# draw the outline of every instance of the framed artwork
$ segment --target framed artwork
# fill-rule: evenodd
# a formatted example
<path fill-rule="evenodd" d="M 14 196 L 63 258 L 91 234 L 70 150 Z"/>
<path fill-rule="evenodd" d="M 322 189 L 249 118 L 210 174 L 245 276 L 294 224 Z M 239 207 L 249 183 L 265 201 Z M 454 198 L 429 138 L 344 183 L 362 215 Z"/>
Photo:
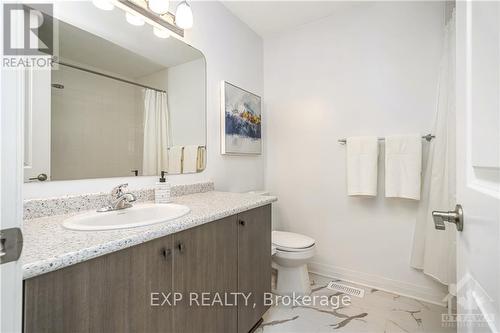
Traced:
<path fill-rule="evenodd" d="M 223 80 L 221 87 L 221 154 L 262 154 L 261 124 L 261 97 L 256 95 Z"/>

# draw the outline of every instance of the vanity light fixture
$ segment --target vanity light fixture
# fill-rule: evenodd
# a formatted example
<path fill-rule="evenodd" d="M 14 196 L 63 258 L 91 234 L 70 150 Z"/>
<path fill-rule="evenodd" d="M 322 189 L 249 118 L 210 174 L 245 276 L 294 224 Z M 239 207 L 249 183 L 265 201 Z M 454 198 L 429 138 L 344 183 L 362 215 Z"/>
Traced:
<path fill-rule="evenodd" d="M 126 12 L 125 15 L 127 22 L 135 26 L 141 26 L 145 24 L 144 18 L 138 15 L 130 13 L 131 12 Z"/>
<path fill-rule="evenodd" d="M 157 14 L 162 15 L 167 13 L 169 8 L 169 0 L 148 0 L 148 8 L 152 11 Z"/>
<path fill-rule="evenodd" d="M 155 35 L 156 36 L 160 38 L 165 39 L 170 37 L 170 32 L 166 29 L 163 28 L 159 28 L 155 26 L 153 26 L 153 32 Z"/>
<path fill-rule="evenodd" d="M 93 5 L 100 9 L 109 11 L 114 9 L 114 4 L 111 2 L 107 0 L 92 0 Z"/>
<path fill-rule="evenodd" d="M 153 1 L 141 0 L 113 0 L 114 5 L 124 11 L 142 18 L 147 24 L 157 28 L 159 31 L 155 32 L 155 35 L 161 38 L 167 38 L 173 33 L 181 37 L 184 37 L 184 30 L 175 24 L 175 15 L 168 11 L 164 14 L 160 15 L 154 12 L 151 8 L 153 6 Z M 153 0 L 156 1 L 161 1 L 163 4 L 167 2 L 168 4 L 168 0 Z M 166 33 L 168 31 L 168 37 Z"/>
<path fill-rule="evenodd" d="M 176 9 L 175 18 L 175 22 L 176 26 L 182 29 L 188 29 L 192 28 L 193 24 L 193 14 L 190 6 L 185 0 L 178 4 L 178 5 Z"/>

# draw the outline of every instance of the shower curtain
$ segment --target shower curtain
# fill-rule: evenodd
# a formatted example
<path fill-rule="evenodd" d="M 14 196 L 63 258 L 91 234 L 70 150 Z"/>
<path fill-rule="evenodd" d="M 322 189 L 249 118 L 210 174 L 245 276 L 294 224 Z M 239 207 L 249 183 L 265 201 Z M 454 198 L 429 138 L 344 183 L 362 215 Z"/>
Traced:
<path fill-rule="evenodd" d="M 167 170 L 168 166 L 168 149 L 170 141 L 169 118 L 169 114 L 167 106 L 167 94 L 164 92 L 155 91 L 147 88 L 144 93 L 144 131 L 143 154 L 143 175 L 159 175 L 162 170 Z"/>
<path fill-rule="evenodd" d="M 422 199 L 420 202 L 414 236 L 414 241 L 411 262 L 411 266 L 420 270 L 444 284 L 448 285 L 456 282 L 456 253 L 455 249 L 456 229 L 453 225 L 447 223 L 445 231 L 435 230 L 432 215 L 432 210 L 452 210 L 456 202 L 455 193 L 455 93 L 455 19 L 453 13 L 446 26 L 445 31 L 444 49 L 441 61 L 436 112 L 433 128 L 433 133 L 437 136 L 430 145 L 428 158 L 423 177 Z"/>

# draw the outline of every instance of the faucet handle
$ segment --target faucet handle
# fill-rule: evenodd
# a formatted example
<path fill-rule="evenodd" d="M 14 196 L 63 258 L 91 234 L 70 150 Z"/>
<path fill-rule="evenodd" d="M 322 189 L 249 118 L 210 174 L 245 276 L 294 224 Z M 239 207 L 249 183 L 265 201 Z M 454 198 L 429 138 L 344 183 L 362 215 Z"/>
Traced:
<path fill-rule="evenodd" d="M 128 187 L 128 183 L 124 183 L 117 186 L 112 189 L 111 194 L 112 197 L 117 198 L 121 196 L 126 192 L 127 192 L 126 189 Z"/>

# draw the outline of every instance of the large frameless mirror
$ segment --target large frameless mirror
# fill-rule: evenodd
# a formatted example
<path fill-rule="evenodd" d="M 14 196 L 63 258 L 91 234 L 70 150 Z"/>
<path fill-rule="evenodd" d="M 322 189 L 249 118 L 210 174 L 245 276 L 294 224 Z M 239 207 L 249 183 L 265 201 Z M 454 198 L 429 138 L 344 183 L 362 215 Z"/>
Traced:
<path fill-rule="evenodd" d="M 203 53 L 174 37 L 160 38 L 151 32 L 152 26 L 131 26 L 124 18 L 124 13 L 117 9 L 111 12 L 104 12 L 92 7 L 90 2 L 78 4 L 88 11 L 96 10 L 96 15 L 105 16 L 110 29 L 126 34 L 131 31 L 129 43 L 132 47 L 102 37 L 59 19 L 55 19 L 58 32 L 58 57 L 52 69 L 29 69 L 26 75 L 28 104 L 25 120 L 25 181 L 50 180 L 66 180 L 111 177 L 159 175 L 162 170 L 172 174 L 196 173 L 204 170 L 206 162 L 206 65 Z"/>

